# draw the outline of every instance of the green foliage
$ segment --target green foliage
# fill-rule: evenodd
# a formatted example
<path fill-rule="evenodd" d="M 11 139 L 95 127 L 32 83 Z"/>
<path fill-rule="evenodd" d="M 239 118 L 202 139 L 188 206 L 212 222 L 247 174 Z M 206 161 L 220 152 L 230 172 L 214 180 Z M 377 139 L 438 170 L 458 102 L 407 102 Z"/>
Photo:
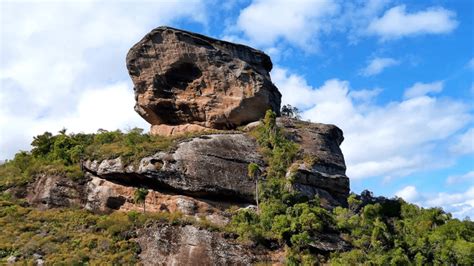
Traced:
<path fill-rule="evenodd" d="M 136 264 L 139 250 L 138 244 L 131 240 L 127 233 L 132 228 L 132 224 L 124 213 L 115 213 L 109 216 L 103 216 L 95 215 L 83 210 L 71 209 L 59 209 L 42 211 L 23 207 L 7 199 L 7 195 L 3 194 L 0 200 L 0 223 L 2 230 L 0 237 L 0 264 L 5 264 L 8 256 L 17 256 L 20 264 L 33 264 L 28 262 L 33 261 L 33 253 L 42 254 L 47 265 L 59 264 L 64 265 L 87 264 L 95 265 L 122 264 Z"/>
<path fill-rule="evenodd" d="M 474 223 L 470 221 L 461 221 L 454 219 L 439 208 L 423 209 L 399 200 L 385 200 L 372 204 L 364 204 L 354 193 L 348 197 L 348 208 L 337 207 L 331 213 L 320 207 L 318 198 L 310 200 L 299 197 L 288 190 L 288 180 L 285 175 L 293 161 L 297 159 L 298 146 L 285 138 L 284 133 L 276 124 L 274 112 L 268 111 L 262 126 L 255 129 L 252 133 L 267 161 L 268 166 L 264 174 L 266 178 L 261 185 L 261 201 L 259 214 L 249 209 L 241 210 L 234 216 L 231 224 L 233 230 L 239 234 L 242 239 L 248 239 L 263 244 L 269 241 L 277 241 L 287 247 L 287 265 L 314 265 L 325 261 L 310 247 L 317 240 L 319 235 L 330 232 L 338 232 L 353 248 L 347 252 L 331 254 L 329 264 L 340 265 L 352 265 L 356 264 L 373 265 L 424 265 L 429 264 L 474 265 Z M 249 176 L 257 168 L 249 165 Z M 372 197 L 371 192 L 365 191 L 364 197 Z"/>
<path fill-rule="evenodd" d="M 259 170 L 259 166 L 255 163 L 250 163 L 248 166 L 248 177 L 253 178 L 257 175 Z"/>
<path fill-rule="evenodd" d="M 288 105 L 283 105 L 281 108 L 281 115 L 285 117 L 287 117 L 299 119 L 301 118 L 301 114 L 300 110 L 296 107 L 290 106 L 292 105 L 286 104 Z"/>
<path fill-rule="evenodd" d="M 36 175 L 40 173 L 65 175 L 73 179 L 79 179 L 83 177 L 81 169 L 81 162 L 86 159 L 97 160 L 101 160 L 119 157 L 120 156 L 125 164 L 137 163 L 142 158 L 163 150 L 171 148 L 174 144 L 183 139 L 198 135 L 196 134 L 191 134 L 173 138 L 160 136 L 152 136 L 148 134 L 144 134 L 142 129 L 134 128 L 125 133 L 118 130 L 112 131 L 100 130 L 94 134 L 86 134 L 82 133 L 74 134 L 66 134 L 65 129 L 56 135 L 46 132 L 33 138 L 31 152 L 24 151 L 17 153 L 13 159 L 6 162 L 0 166 L 0 192 L 14 186 L 20 186 L 32 181 Z"/>
<path fill-rule="evenodd" d="M 318 234 L 332 226 L 333 220 L 330 213 L 321 207 L 318 199 L 311 200 L 303 199 L 288 189 L 289 181 L 286 177 L 288 169 L 297 157 L 299 149 L 298 145 L 286 138 L 282 129 L 277 126 L 275 113 L 270 110 L 266 114 L 261 127 L 256 128 L 252 133 L 256 140 L 268 164 L 264 174 L 265 178 L 261 185 L 259 198 L 262 199 L 258 213 L 249 209 L 241 210 L 234 215 L 231 225 L 233 230 L 239 234 L 241 239 L 251 240 L 266 246 L 268 242 L 276 241 L 286 245 L 289 249 L 288 261 L 297 263 L 310 263 L 315 261 L 309 250 L 310 244 L 315 241 Z M 258 169 L 258 165 L 249 164 L 248 175 L 253 176 Z"/>
<path fill-rule="evenodd" d="M 355 247 L 350 252 L 332 254 L 331 264 L 344 265 L 355 263 L 382 265 L 388 264 L 393 265 L 433 265 L 474 265 L 474 223 L 470 221 L 460 221 L 456 219 L 452 219 L 450 215 L 438 208 L 422 209 L 415 205 L 406 203 L 401 200 L 391 200 L 381 204 L 370 204 L 363 207 L 359 213 L 355 213 L 351 209 L 337 208 L 333 210 L 337 226 L 340 231 L 346 234 L 346 239 Z"/>
<path fill-rule="evenodd" d="M 145 204 L 146 196 L 147 196 L 149 192 L 148 189 L 144 188 L 136 188 L 134 192 L 134 199 L 135 203 L 142 203 L 143 205 L 143 211 L 145 214 Z"/>

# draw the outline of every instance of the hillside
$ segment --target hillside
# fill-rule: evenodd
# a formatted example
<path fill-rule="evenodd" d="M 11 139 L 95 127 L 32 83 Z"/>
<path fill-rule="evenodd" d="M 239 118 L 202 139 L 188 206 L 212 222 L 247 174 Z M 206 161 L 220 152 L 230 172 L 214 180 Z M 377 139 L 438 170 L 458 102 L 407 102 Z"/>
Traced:
<path fill-rule="evenodd" d="M 168 27 L 158 27 L 131 48 L 127 56 L 127 67 L 135 86 L 136 111 L 150 124 L 150 134 L 136 128 L 125 132 L 100 130 L 95 133 L 68 133 L 66 129 L 54 134 L 46 132 L 33 138 L 31 150 L 18 152 L 14 158 L 0 165 L 0 262 L 10 264 L 57 264 L 230 265 L 274 264 L 279 265 L 351 265 L 356 264 L 379 265 L 474 265 L 474 223 L 469 220 L 459 221 L 439 208 L 424 209 L 398 198 L 390 199 L 374 196 L 368 190 L 358 195 L 350 193 L 350 179 L 346 174 L 346 165 L 340 146 L 344 139 L 342 130 L 333 125 L 300 121 L 296 107 L 281 106 L 281 94 L 270 79 L 271 61 L 267 55 L 255 49 Z"/>

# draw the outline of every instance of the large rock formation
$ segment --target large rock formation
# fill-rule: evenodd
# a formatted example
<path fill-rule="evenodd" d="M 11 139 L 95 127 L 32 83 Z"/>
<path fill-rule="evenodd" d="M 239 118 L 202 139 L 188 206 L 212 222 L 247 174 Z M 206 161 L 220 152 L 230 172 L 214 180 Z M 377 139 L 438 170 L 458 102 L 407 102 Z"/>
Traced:
<path fill-rule="evenodd" d="M 84 167 L 87 171 L 98 177 L 120 184 L 131 186 L 146 186 L 157 191 L 171 191 L 195 197 L 202 197 L 226 201 L 254 203 L 255 182 L 247 177 L 247 168 L 250 163 L 257 163 L 263 170 L 266 166 L 262 156 L 258 153 L 258 147 L 254 139 L 246 133 L 232 133 L 230 134 L 214 134 L 195 137 L 182 142 L 173 150 L 166 152 L 160 152 L 154 155 L 143 158 L 137 166 L 123 164 L 120 158 L 101 161 L 86 161 Z M 334 125 L 318 124 L 283 118 L 277 120 L 278 124 L 284 128 L 288 138 L 299 144 L 301 160 L 296 162 L 287 175 L 293 179 L 293 189 L 308 197 L 320 196 L 328 207 L 344 204 L 349 193 L 349 181 L 345 173 L 345 165 L 343 156 L 339 146 L 343 140 L 342 131 Z"/>
<path fill-rule="evenodd" d="M 231 129 L 244 124 L 255 121 L 263 117 L 266 110 L 271 109 L 279 113 L 281 94 L 271 81 L 269 73 L 272 68 L 272 63 L 269 57 L 262 52 L 246 46 L 210 38 L 202 35 L 167 27 L 160 27 L 153 30 L 131 48 L 127 56 L 127 67 L 135 86 L 136 105 L 135 110 L 152 125 L 151 133 L 167 135 L 188 131 L 199 131 L 206 128 L 221 129 Z"/>
<path fill-rule="evenodd" d="M 33 206 L 40 208 L 71 207 L 81 207 L 96 213 L 108 213 L 118 211 L 140 210 L 143 206 L 133 201 L 137 187 L 149 189 L 144 204 L 149 212 L 178 212 L 197 221 L 203 220 L 219 226 L 227 225 L 236 208 L 255 208 L 255 181 L 248 177 L 248 165 L 255 162 L 263 171 L 268 166 L 250 130 L 262 122 L 257 122 L 269 108 L 278 113 L 281 95 L 271 82 L 269 72 L 272 67 L 269 57 L 261 52 L 245 46 L 212 39 L 201 35 L 165 27 L 160 27 L 152 31 L 131 49 L 127 57 L 127 66 L 135 85 L 136 111 L 152 125 L 152 133 L 166 135 L 210 129 L 227 129 L 252 122 L 241 130 L 208 132 L 199 136 L 179 138 L 170 148 L 128 163 L 119 156 L 100 161 L 86 158 L 80 162 L 85 177 L 75 181 L 60 174 L 38 174 L 32 182 L 24 186 L 11 188 L 10 192 L 20 198 L 24 198 Z M 141 248 L 140 261 L 146 265 L 248 265 L 262 262 L 281 264 L 284 255 L 283 246 L 261 248 L 240 243 L 226 233 L 207 230 L 196 224 L 176 225 L 155 223 L 140 229 L 135 236 Z M 349 180 L 345 174 L 346 168 L 343 155 L 339 147 L 343 140 L 342 130 L 333 125 L 305 122 L 288 118 L 278 118 L 277 123 L 287 138 L 298 144 L 300 149 L 296 160 L 286 173 L 288 188 L 304 197 L 313 198 L 318 195 L 324 208 L 330 208 L 347 204 L 346 200 L 349 193 Z M 336 232 L 324 232 L 317 236 L 310 245 L 319 255 L 347 249 L 347 245 Z"/>

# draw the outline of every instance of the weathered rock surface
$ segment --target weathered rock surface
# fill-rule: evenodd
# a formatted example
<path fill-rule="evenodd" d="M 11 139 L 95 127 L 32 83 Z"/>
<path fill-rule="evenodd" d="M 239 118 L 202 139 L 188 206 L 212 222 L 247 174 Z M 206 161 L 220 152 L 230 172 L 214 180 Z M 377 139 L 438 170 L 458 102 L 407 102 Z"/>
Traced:
<path fill-rule="evenodd" d="M 149 157 L 143 158 L 138 166 L 124 165 L 119 158 L 99 162 L 95 161 L 88 161 L 83 165 L 88 171 L 101 178 L 117 183 L 129 186 L 146 186 L 157 191 L 172 191 L 176 193 L 197 197 L 204 197 L 221 201 L 245 202 L 254 203 L 255 182 L 247 177 L 247 168 L 249 163 L 256 163 L 264 169 L 265 163 L 262 157 L 258 152 L 258 147 L 254 139 L 245 133 L 233 133 L 231 134 L 213 134 L 192 138 L 179 144 L 175 150 L 168 152 L 161 152 Z M 302 159 L 295 163 L 288 174 L 293 180 L 292 185 L 293 189 L 310 198 L 319 195 L 326 207 L 344 205 L 349 192 L 349 180 L 345 174 L 345 165 L 343 156 L 339 146 L 343 140 L 342 131 L 335 126 L 298 121 L 292 119 L 280 118 L 276 121 L 284 128 L 288 137 L 300 145 Z"/>
<path fill-rule="evenodd" d="M 123 165 L 120 158 L 100 162 L 92 161 L 85 162 L 84 166 L 88 171 L 102 178 L 121 184 L 135 186 L 146 186 L 161 191 L 167 190 L 192 196 L 211 198 L 217 198 L 221 201 L 237 201 L 253 202 L 255 186 L 254 181 L 247 177 L 247 168 L 249 163 L 255 163 L 264 166 L 263 158 L 257 151 L 257 143 L 247 135 L 239 133 L 240 134 L 215 134 L 192 138 L 179 144 L 175 150 L 170 152 L 161 152 L 149 157 L 143 158 L 138 167 L 128 166 Z"/>
<path fill-rule="evenodd" d="M 141 262 L 145 265 L 252 265 L 258 263 L 266 263 L 275 265 L 283 265 L 284 259 L 284 253 L 271 253 L 267 250 L 243 245 L 231 238 L 226 238 L 223 233 L 215 232 L 211 232 L 191 225 L 181 226 L 175 226 L 159 224 L 155 225 L 139 231 L 137 240 L 142 250 L 140 257 Z"/>
<path fill-rule="evenodd" d="M 272 68 L 272 63 L 269 57 L 262 52 L 246 46 L 214 39 L 198 34 L 167 27 L 160 27 L 153 30 L 131 48 L 127 56 L 127 67 L 135 86 L 135 93 L 136 101 L 135 110 L 152 125 L 160 125 L 177 126 L 185 124 L 192 124 L 207 128 L 222 129 L 232 129 L 240 125 L 255 121 L 263 117 L 266 110 L 271 109 L 279 113 L 281 94 L 271 81 L 269 73 Z M 183 130 L 166 130 L 165 133 L 173 132 L 178 133 Z M 155 130 L 151 132 L 160 134 L 163 130 Z"/>
<path fill-rule="evenodd" d="M 345 205 L 350 191 L 349 180 L 345 174 L 346 168 L 344 158 L 342 152 L 339 147 L 343 140 L 343 132 L 337 127 L 333 125 L 306 122 L 293 119 L 284 118 L 280 118 L 276 121 L 280 126 L 284 127 L 288 137 L 300 145 L 303 155 L 303 160 L 296 162 L 291 168 L 292 172 L 287 174 L 294 180 L 293 185 L 293 189 L 312 199 L 316 194 L 321 198 L 326 206 L 330 206 Z"/>
<path fill-rule="evenodd" d="M 86 188 L 87 180 L 80 180 L 74 181 L 66 177 L 59 175 L 55 175 L 41 174 L 35 178 L 35 182 L 32 183 L 25 187 L 19 187 L 14 189 L 13 194 L 20 198 L 24 198 L 32 205 L 40 209 L 45 209 L 61 207 L 81 207 L 85 202 Z"/>
<path fill-rule="evenodd" d="M 30 205 L 40 209 L 46 209 L 64 207 L 84 208 L 95 213 L 110 213 L 114 211 L 143 211 L 143 205 L 134 202 L 134 197 L 135 187 L 117 184 L 89 174 L 82 180 L 72 180 L 67 177 L 59 175 L 47 175 L 43 174 L 36 177 L 34 182 L 24 187 L 18 187 L 12 188 L 9 192 L 19 198 L 25 198 Z M 150 190 L 145 200 L 147 212 L 168 212 L 170 213 L 179 212 L 185 215 L 199 219 L 202 217 L 216 225 L 224 225 L 228 223 L 230 214 L 224 211 L 232 205 L 226 202 L 213 201 L 176 194 L 171 194 Z M 246 207 L 247 205 L 237 205 L 239 206 Z"/>

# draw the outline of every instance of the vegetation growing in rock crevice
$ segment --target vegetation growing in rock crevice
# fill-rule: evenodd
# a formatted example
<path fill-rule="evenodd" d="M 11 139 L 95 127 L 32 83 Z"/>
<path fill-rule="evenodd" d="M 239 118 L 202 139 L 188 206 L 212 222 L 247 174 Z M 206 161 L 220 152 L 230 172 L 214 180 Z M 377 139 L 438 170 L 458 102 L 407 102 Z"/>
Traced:
<path fill-rule="evenodd" d="M 334 230 L 330 227 L 333 223 L 331 213 L 320 207 L 319 200 L 299 196 L 297 193 L 290 191 L 286 174 L 289 167 L 297 157 L 299 148 L 297 144 L 286 139 L 282 131 L 276 124 L 276 114 L 269 109 L 261 126 L 257 127 L 252 134 L 256 139 L 268 165 L 265 172 L 265 179 L 260 186 L 260 204 L 259 213 L 247 209 L 239 211 L 234 217 L 231 226 L 243 239 L 249 239 L 267 245 L 271 243 L 279 243 L 288 247 L 288 263 L 293 264 L 315 261 L 310 251 L 310 244 L 317 239 L 318 234 Z"/>

